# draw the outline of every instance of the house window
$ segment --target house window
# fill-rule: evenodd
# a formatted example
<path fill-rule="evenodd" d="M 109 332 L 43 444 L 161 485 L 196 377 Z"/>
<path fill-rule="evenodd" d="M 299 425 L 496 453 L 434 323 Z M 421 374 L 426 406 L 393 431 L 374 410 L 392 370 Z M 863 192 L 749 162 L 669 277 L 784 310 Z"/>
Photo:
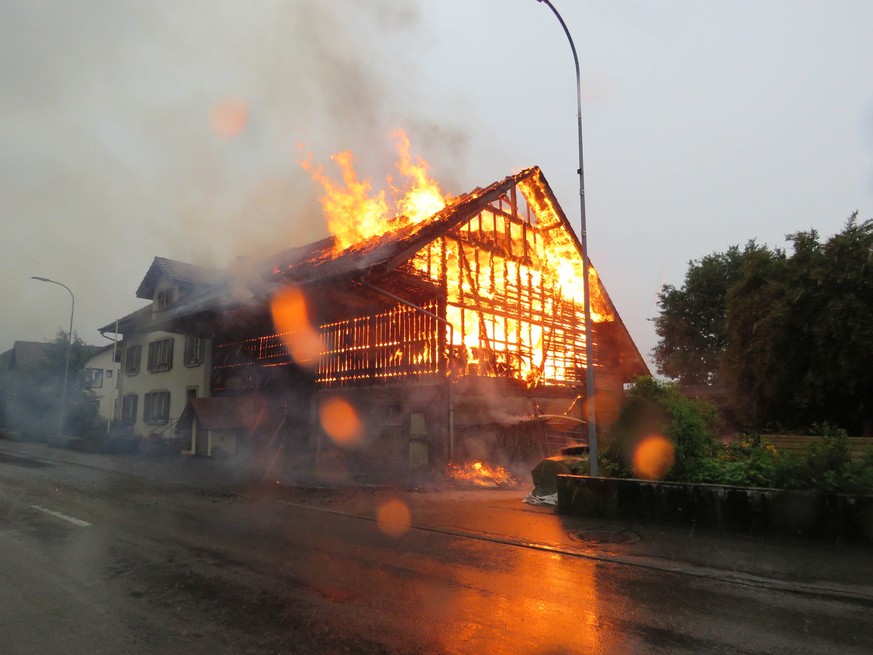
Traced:
<path fill-rule="evenodd" d="M 113 376 L 113 370 L 109 369 L 108 369 L 104 371 L 106 372 L 105 373 L 104 377 L 108 379 L 111 379 Z"/>
<path fill-rule="evenodd" d="M 103 386 L 104 369 L 85 368 L 84 371 L 86 387 L 91 389 L 100 388 Z"/>
<path fill-rule="evenodd" d="M 131 346 L 126 349 L 125 360 L 125 373 L 130 376 L 138 374 L 140 368 L 140 364 L 142 352 L 142 345 L 137 345 L 135 346 Z"/>
<path fill-rule="evenodd" d="M 138 394 L 128 394 L 123 396 L 122 400 L 121 417 L 121 422 L 124 423 L 131 424 L 135 422 L 137 414 Z"/>
<path fill-rule="evenodd" d="M 184 365 L 190 367 L 202 364 L 204 360 L 205 348 L 205 339 L 201 337 L 191 335 L 187 335 L 185 343 Z"/>
<path fill-rule="evenodd" d="M 152 342 L 149 344 L 148 361 L 148 370 L 153 372 L 158 371 L 163 371 L 171 369 L 173 358 L 173 346 L 174 340 L 170 338 Z"/>
<path fill-rule="evenodd" d="M 156 310 L 162 310 L 168 307 L 174 300 L 173 288 L 167 288 L 157 292 L 155 298 Z"/>
<path fill-rule="evenodd" d="M 146 393 L 144 399 L 144 422 L 151 424 L 164 424 L 169 421 L 170 399 L 170 391 L 160 391 L 156 392 Z"/>

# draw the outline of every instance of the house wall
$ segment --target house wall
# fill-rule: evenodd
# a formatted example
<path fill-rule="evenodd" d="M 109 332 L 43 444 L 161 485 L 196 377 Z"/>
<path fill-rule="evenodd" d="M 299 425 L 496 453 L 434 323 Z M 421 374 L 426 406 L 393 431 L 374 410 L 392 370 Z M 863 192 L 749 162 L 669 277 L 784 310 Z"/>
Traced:
<path fill-rule="evenodd" d="M 204 346 L 203 361 L 195 365 L 185 365 L 185 353 L 186 335 L 163 332 L 151 332 L 126 336 L 122 343 L 124 354 L 119 375 L 119 408 L 117 420 L 132 427 L 134 433 L 141 437 L 159 435 L 169 438 L 172 434 L 172 427 L 181 415 L 190 393 L 199 398 L 209 396 L 209 378 L 211 351 L 211 343 L 207 340 Z M 172 360 L 169 368 L 149 371 L 149 344 L 165 340 L 172 340 Z M 146 421 L 146 394 L 169 392 L 169 405 L 165 420 Z M 124 416 L 125 398 L 136 397 L 136 411 L 132 419 Z M 139 368 L 128 366 L 128 359 L 139 348 Z"/>
<path fill-rule="evenodd" d="M 236 453 L 237 447 L 237 434 L 235 430 L 210 430 L 209 434 L 207 455 L 211 456 L 224 455 L 232 455 Z"/>
<path fill-rule="evenodd" d="M 86 372 L 91 380 L 91 390 L 97 403 L 100 416 L 107 420 L 114 418 L 117 395 L 118 373 L 120 369 L 119 365 L 113 361 L 114 349 L 110 347 L 99 352 L 88 360 L 85 365 Z"/>
<path fill-rule="evenodd" d="M 323 389 L 314 396 L 312 419 L 316 471 L 326 478 L 360 475 L 389 477 L 427 469 L 442 470 L 449 461 L 482 460 L 492 464 L 532 466 L 546 454 L 554 438 L 542 426 L 528 420 L 536 414 L 568 415 L 581 420 L 584 405 L 576 400 L 580 390 L 560 387 L 528 389 L 516 381 L 503 379 L 465 377 L 454 382 L 450 393 L 447 379 L 353 388 Z M 338 398 L 352 407 L 363 428 L 360 437 L 349 441 L 331 436 L 325 417 L 327 409 Z"/>
<path fill-rule="evenodd" d="M 408 383 L 338 389 L 324 389 L 315 394 L 312 403 L 310 440 L 286 449 L 286 458 L 300 458 L 304 449 L 313 450 L 315 471 L 325 479 L 332 480 L 359 475 L 389 478 L 415 470 L 444 465 L 448 451 L 448 387 L 445 380 L 435 382 L 431 380 L 426 382 L 406 381 Z M 350 435 L 335 432 L 331 415 L 337 401 L 348 404 L 360 426 L 360 433 Z M 348 426 L 348 421 L 336 416 L 340 429 Z"/>

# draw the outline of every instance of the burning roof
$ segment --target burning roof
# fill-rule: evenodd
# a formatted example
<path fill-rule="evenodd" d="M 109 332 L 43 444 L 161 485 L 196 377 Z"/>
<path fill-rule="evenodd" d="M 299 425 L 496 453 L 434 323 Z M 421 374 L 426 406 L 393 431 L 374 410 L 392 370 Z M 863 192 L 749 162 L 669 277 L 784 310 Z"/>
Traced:
<path fill-rule="evenodd" d="M 218 341 L 231 341 L 234 333 L 248 344 L 230 349 L 253 360 L 276 365 L 283 356 L 314 370 L 322 384 L 349 384 L 368 379 L 445 374 L 449 369 L 461 374 L 515 378 L 532 387 L 540 384 L 581 385 L 588 353 L 583 326 L 584 277 L 580 244 L 539 167 L 532 167 L 461 196 L 442 199 L 443 206 L 426 218 L 401 215 L 386 219 L 351 243 L 343 233 L 264 258 L 242 260 L 221 277 L 147 319 L 153 329 L 223 336 Z M 611 356 L 597 364 L 619 370 L 623 380 L 649 372 L 592 266 L 590 280 L 592 316 L 597 328 L 594 339 Z M 340 206 L 352 221 L 356 215 L 354 202 L 324 199 L 323 204 Z M 220 369 L 226 356 L 220 344 L 215 360 Z M 241 362 L 239 354 L 232 356 L 233 367 Z M 339 193 L 326 184 L 326 192 Z M 369 199 L 355 197 L 366 206 Z"/>

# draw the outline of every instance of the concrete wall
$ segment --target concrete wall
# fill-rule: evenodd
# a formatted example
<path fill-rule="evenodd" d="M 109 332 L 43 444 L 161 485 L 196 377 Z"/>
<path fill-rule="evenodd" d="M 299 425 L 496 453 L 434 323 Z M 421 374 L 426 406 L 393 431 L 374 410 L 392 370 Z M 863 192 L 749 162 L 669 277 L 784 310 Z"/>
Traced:
<path fill-rule="evenodd" d="M 561 475 L 558 479 L 558 512 L 564 514 L 625 520 L 653 521 L 747 532 L 775 533 L 824 538 L 841 537 L 873 544 L 873 496 L 852 496 L 703 484 L 690 484 L 624 479 Z"/>

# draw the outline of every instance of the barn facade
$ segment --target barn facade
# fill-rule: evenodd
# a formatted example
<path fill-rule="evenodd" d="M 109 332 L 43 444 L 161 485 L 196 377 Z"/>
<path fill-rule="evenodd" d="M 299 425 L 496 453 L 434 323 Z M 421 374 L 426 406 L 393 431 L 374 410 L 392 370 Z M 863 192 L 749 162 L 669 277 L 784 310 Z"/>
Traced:
<path fill-rule="evenodd" d="M 531 168 L 455 199 L 430 218 L 413 224 L 402 217 L 386 225 L 382 234 L 344 248 L 332 237 L 264 259 L 241 261 L 223 282 L 167 311 L 166 329 L 202 335 L 212 340 L 211 397 L 259 396 L 281 420 L 285 457 L 317 469 L 401 471 L 442 467 L 449 461 L 473 458 L 500 460 L 538 456 L 546 449 L 540 415 L 567 416 L 585 422 L 586 367 L 594 365 L 598 423 L 605 430 L 615 417 L 625 382 L 649 372 L 597 274 L 591 269 L 590 284 L 594 361 L 585 340 L 583 306 L 585 293 L 581 247 L 539 168 Z"/>

